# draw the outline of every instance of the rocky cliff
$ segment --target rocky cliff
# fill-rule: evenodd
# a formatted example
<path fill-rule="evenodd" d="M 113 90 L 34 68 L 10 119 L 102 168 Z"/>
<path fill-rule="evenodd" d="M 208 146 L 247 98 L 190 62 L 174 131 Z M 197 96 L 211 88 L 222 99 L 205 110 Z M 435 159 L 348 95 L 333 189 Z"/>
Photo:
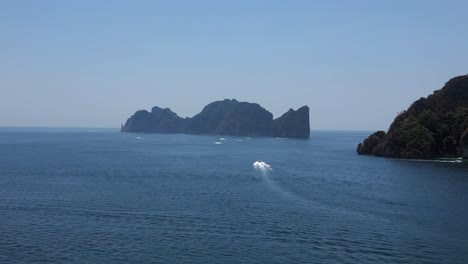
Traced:
<path fill-rule="evenodd" d="M 256 103 L 240 102 L 234 99 L 230 100 L 226 100 L 213 102 L 204 107 L 200 113 L 190 118 L 182 118 L 167 108 L 163 109 L 158 107 L 154 107 L 151 112 L 144 110 L 140 110 L 128 119 L 121 129 L 122 132 L 161 133 L 213 134 L 241 136 L 266 136 L 296 138 L 309 138 L 310 131 L 309 118 L 309 109 L 306 105 L 295 111 L 291 109 L 280 117 L 274 120 L 271 113 Z"/>
<path fill-rule="evenodd" d="M 309 106 L 304 106 L 295 111 L 291 109 L 280 117 L 274 120 L 272 124 L 273 132 L 274 136 L 280 137 L 297 138 L 309 138 L 310 131 L 310 127 L 309 122 L 304 122 L 305 119 L 309 120 Z"/>
<path fill-rule="evenodd" d="M 421 98 L 413 103 L 408 109 L 397 116 L 391 125 L 387 133 L 379 131 L 370 136 L 357 146 L 357 150 L 358 154 L 369 154 L 381 156 L 408 158 L 459 157 L 461 156 L 467 158 L 468 132 L 468 75 L 464 75 L 449 80 L 442 89 L 436 91 L 431 95 L 426 98 Z"/>
<path fill-rule="evenodd" d="M 179 133 L 185 129 L 185 120 L 173 112 L 169 108 L 163 109 L 154 106 L 151 112 L 144 110 L 140 110 L 136 112 L 133 116 L 129 118 L 125 124 L 121 129 L 122 132 L 131 132 L 154 133 Z"/>

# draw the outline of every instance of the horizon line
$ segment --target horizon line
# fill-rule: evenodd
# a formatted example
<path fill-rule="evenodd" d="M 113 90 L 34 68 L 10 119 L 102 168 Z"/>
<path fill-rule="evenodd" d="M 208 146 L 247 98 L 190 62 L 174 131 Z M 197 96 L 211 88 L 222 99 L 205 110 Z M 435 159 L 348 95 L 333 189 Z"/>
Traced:
<path fill-rule="evenodd" d="M 116 126 L 117 127 L 104 127 L 82 126 L 4 126 L 0 125 L 0 129 L 114 129 L 120 131 L 120 128 Z M 377 129 L 370 130 L 368 129 L 312 129 L 309 131 L 332 131 L 353 132 L 368 132 L 377 131 Z"/>

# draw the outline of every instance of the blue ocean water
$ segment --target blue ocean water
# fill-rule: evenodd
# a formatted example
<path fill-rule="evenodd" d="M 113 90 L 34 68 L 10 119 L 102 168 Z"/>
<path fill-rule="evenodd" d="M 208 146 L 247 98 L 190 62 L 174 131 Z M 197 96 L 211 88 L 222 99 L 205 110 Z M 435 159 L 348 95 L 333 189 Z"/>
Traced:
<path fill-rule="evenodd" d="M 120 133 L 114 130 L 72 129 L 26 129 L 2 128 L 0 132 L 0 262 L 11 263 L 43 262 L 48 263 L 353 263 L 466 263 L 468 256 L 468 162 L 458 163 L 391 159 L 355 155 L 356 145 L 370 132 L 337 132 L 313 131 L 310 140 L 181 135 L 137 134 Z M 252 167 L 255 161 L 262 161 L 271 166 L 271 170 Z"/>

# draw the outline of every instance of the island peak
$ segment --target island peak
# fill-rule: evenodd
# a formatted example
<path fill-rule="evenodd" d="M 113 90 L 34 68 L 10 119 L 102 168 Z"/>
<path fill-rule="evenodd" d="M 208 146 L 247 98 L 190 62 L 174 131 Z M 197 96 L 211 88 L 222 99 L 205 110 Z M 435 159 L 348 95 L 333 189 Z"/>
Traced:
<path fill-rule="evenodd" d="M 137 111 L 133 116 L 131 116 L 121 128 L 121 132 L 158 133 L 176 133 L 199 134 L 212 134 L 242 136 L 263 136 L 297 138 L 309 138 L 310 133 L 309 114 L 309 108 L 304 106 L 296 110 L 290 109 L 284 114 L 277 119 L 273 119 L 273 115 L 268 111 L 257 103 L 241 102 L 235 99 L 225 99 L 223 100 L 210 103 L 203 108 L 201 112 L 190 118 L 182 118 L 168 108 L 163 109 L 157 106 L 153 107 L 151 112 L 144 110 Z"/>

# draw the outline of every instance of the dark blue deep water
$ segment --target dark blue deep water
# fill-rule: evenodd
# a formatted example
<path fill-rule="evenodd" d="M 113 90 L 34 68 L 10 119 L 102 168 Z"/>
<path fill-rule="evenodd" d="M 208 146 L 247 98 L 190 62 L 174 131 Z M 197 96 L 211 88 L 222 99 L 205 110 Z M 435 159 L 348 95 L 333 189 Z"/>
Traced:
<path fill-rule="evenodd" d="M 140 134 L 128 134 L 110 130 L 62 129 L 0 129 L 0 262 L 11 263 L 45 262 L 58 263 L 149 263 L 468 263 L 468 162 L 458 163 L 388 159 L 355 155 L 355 147 L 369 132 L 312 132 L 310 140 L 263 138 L 246 138 L 209 136 Z M 251 165 L 256 161 L 263 161 L 272 166 L 272 171 L 258 171 Z"/>

